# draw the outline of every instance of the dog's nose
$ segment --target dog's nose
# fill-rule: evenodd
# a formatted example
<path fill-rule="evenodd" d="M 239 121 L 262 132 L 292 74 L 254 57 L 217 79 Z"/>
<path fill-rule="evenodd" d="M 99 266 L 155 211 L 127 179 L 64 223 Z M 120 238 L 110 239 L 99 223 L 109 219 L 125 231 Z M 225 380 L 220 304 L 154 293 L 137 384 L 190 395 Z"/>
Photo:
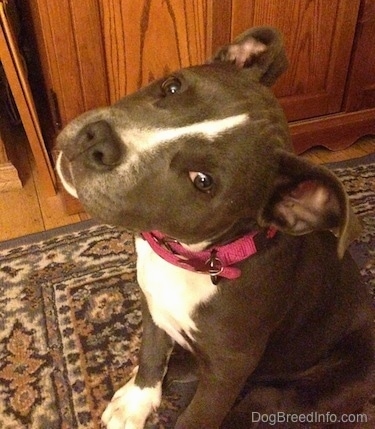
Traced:
<path fill-rule="evenodd" d="M 84 162 L 91 168 L 102 170 L 106 170 L 111 169 L 120 164 L 123 153 L 123 149 L 119 138 L 108 123 L 103 120 L 87 124 L 81 131 L 78 139 L 80 147 L 80 151 L 84 157 Z"/>

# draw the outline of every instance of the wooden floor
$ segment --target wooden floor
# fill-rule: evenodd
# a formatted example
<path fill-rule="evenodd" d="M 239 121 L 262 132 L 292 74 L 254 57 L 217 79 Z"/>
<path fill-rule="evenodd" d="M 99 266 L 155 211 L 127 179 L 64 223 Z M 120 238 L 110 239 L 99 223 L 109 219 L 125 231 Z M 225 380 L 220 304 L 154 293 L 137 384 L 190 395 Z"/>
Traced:
<path fill-rule="evenodd" d="M 28 145 L 22 130 L 14 130 L 14 141 L 8 152 L 9 156 L 18 169 L 23 186 L 21 190 L 0 193 L 0 241 L 22 236 L 78 222 L 89 217 L 84 213 L 77 215 L 66 215 L 62 201 L 58 195 L 54 197 L 46 197 L 43 192 Z M 313 162 L 318 163 L 334 162 L 363 156 L 369 153 L 375 152 L 375 140 L 368 138 L 363 138 L 346 150 L 335 152 L 322 148 L 314 148 L 302 155 Z"/>
<path fill-rule="evenodd" d="M 17 168 L 23 185 L 23 189 L 0 193 L 0 241 L 22 236 L 70 224 L 75 223 L 88 218 L 87 214 L 73 215 L 66 215 L 60 196 L 48 197 L 44 194 L 27 141 L 22 130 L 14 129 L 14 139 L 11 146 L 7 143 L 7 150 L 9 158 Z"/>

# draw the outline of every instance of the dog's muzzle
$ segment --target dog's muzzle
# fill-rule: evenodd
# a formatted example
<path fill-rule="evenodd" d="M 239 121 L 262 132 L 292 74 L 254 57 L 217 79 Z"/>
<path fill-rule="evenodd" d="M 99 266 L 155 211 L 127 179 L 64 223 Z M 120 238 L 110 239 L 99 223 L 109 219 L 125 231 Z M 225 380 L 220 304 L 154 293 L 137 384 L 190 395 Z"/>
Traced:
<path fill-rule="evenodd" d="M 56 167 L 60 178 L 68 192 L 77 197 L 74 185 L 74 175 L 72 169 L 74 163 L 81 163 L 84 168 L 98 172 L 111 170 L 121 164 L 125 152 L 119 138 L 115 133 L 110 125 L 104 119 L 88 124 L 81 129 L 75 138 L 64 141 L 64 136 L 62 136 L 61 151 L 58 157 Z"/>
<path fill-rule="evenodd" d="M 81 129 L 74 140 L 64 144 L 62 149 L 64 154 L 71 163 L 80 157 L 86 166 L 95 170 L 110 170 L 119 165 L 123 156 L 122 146 L 119 138 L 115 133 L 109 123 L 103 120 L 99 120 L 88 124 Z"/>

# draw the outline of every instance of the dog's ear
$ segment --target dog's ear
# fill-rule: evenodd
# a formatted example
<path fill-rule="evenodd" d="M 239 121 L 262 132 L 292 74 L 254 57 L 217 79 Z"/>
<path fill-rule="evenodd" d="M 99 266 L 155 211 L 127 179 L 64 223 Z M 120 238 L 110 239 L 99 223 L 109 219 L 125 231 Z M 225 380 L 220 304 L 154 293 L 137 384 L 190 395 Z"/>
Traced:
<path fill-rule="evenodd" d="M 286 57 L 281 33 L 276 29 L 272 27 L 254 27 L 237 37 L 234 42 L 221 48 L 213 58 L 213 62 L 229 62 L 233 63 L 239 68 L 248 68 L 252 78 L 267 86 L 271 86 L 276 80 L 286 69 L 288 65 L 288 61 Z"/>
<path fill-rule="evenodd" d="M 279 170 L 270 197 L 259 218 L 259 223 L 264 226 L 271 225 L 284 232 L 294 235 L 303 235 L 315 230 L 331 230 L 338 238 L 338 256 L 342 258 L 348 246 L 360 233 L 362 228 L 360 222 L 351 209 L 347 195 L 341 183 L 335 175 L 324 167 L 314 165 L 288 152 L 279 151 Z"/>

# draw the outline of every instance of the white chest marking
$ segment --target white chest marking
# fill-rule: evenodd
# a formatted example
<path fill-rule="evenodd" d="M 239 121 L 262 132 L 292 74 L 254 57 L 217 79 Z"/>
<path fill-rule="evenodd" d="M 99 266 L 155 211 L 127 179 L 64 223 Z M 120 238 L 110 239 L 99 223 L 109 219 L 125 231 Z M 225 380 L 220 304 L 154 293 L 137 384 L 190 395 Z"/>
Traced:
<path fill-rule="evenodd" d="M 194 333 L 197 328 L 192 318 L 194 311 L 199 304 L 206 302 L 216 293 L 217 287 L 213 285 L 208 275 L 191 272 L 173 265 L 160 258 L 151 248 L 145 240 L 137 237 L 136 242 L 137 256 L 137 270 L 138 282 L 146 297 L 150 312 L 156 325 L 167 332 L 175 341 L 185 348 L 190 348 L 184 336 L 184 335 L 194 340 Z"/>

